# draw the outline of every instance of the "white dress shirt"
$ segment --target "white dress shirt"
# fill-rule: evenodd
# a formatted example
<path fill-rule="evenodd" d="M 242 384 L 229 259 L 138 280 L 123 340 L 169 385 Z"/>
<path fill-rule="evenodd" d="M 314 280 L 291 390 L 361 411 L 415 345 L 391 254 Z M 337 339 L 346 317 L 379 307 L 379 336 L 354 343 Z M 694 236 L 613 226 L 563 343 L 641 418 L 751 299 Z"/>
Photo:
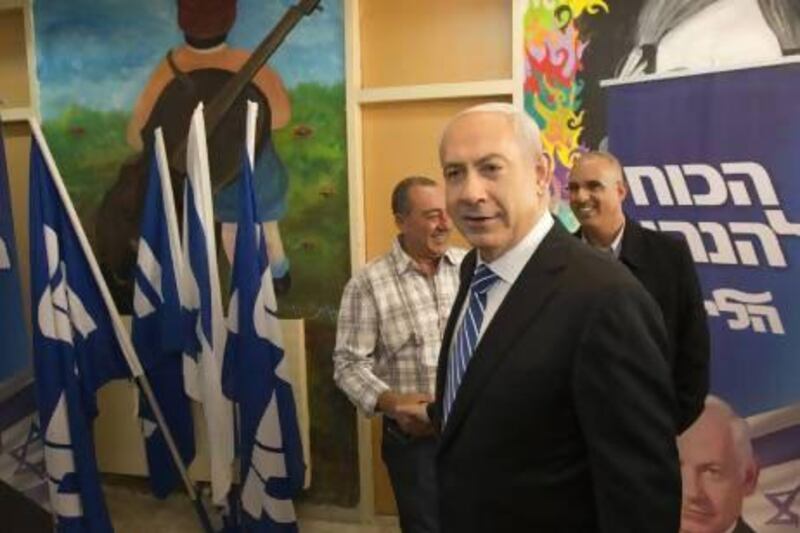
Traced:
<path fill-rule="evenodd" d="M 521 272 L 554 224 L 554 220 L 549 211 L 545 211 L 526 236 L 512 248 L 490 263 L 483 261 L 478 253 L 476 267 L 485 263 L 499 278 L 492 287 L 488 290 L 486 306 L 478 338 L 479 342 L 498 309 Z M 459 313 L 459 318 L 454 331 L 458 332 L 464 317 L 470 298 L 465 298 Z M 451 341 L 450 352 L 451 358 L 454 344 L 457 334 L 454 334 Z"/>

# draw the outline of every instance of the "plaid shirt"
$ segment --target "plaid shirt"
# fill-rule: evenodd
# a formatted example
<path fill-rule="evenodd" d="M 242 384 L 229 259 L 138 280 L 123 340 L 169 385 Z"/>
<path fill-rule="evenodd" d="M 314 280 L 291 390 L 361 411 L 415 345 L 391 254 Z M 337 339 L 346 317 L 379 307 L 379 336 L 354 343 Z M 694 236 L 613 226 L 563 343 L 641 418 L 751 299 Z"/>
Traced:
<path fill-rule="evenodd" d="M 368 415 L 374 414 L 378 396 L 385 391 L 434 393 L 438 358 L 442 337 L 459 285 L 459 266 L 465 251 L 458 249 L 449 249 L 440 261 L 435 276 L 428 277 L 417 270 L 413 261 L 395 239 L 392 251 L 372 261 L 349 281 L 344 290 L 338 320 L 336 345 L 333 357 L 335 381 L 355 405 Z"/>

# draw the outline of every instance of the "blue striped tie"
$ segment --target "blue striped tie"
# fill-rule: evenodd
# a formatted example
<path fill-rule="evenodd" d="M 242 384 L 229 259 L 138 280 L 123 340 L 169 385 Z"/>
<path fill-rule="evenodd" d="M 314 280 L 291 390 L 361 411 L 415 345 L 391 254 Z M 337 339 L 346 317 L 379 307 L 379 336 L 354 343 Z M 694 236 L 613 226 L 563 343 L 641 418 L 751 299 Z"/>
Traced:
<path fill-rule="evenodd" d="M 462 378 L 477 343 L 484 315 L 488 291 L 499 278 L 495 273 L 484 264 L 480 264 L 475 271 L 470 287 L 468 306 L 455 339 L 456 343 L 448 363 L 447 380 L 445 386 L 443 406 L 443 422 L 446 423 Z"/>

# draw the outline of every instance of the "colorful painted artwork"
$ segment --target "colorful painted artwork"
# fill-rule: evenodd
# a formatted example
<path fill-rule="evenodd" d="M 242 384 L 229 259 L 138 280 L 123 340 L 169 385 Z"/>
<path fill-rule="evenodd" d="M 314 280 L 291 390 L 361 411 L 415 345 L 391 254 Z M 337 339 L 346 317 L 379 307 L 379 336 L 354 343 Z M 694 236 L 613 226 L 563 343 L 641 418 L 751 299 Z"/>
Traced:
<path fill-rule="evenodd" d="M 562 192 L 567 182 L 569 169 L 574 158 L 581 150 L 580 139 L 584 114 L 582 103 L 585 81 L 579 77 L 582 67 L 582 57 L 588 43 L 580 34 L 576 19 L 583 16 L 589 16 L 608 11 L 608 5 L 602 0 L 578 0 L 561 2 L 543 0 L 530 2 L 524 20 L 525 79 L 524 96 L 525 109 L 536 121 L 543 133 L 544 148 L 553 161 L 553 209 L 570 228 L 577 224 L 567 204 L 562 199 Z"/>
<path fill-rule="evenodd" d="M 273 201 L 265 201 L 265 209 L 273 208 L 262 220 L 274 222 L 279 229 L 291 285 L 279 298 L 279 313 L 284 317 L 305 319 L 311 418 L 312 486 L 305 497 L 313 502 L 352 506 L 358 502 L 357 448 L 354 411 L 333 384 L 330 357 L 334 345 L 336 312 L 341 291 L 350 273 L 344 102 L 344 34 L 341 0 L 323 0 L 324 9 L 303 17 L 263 70 L 262 88 L 272 111 L 271 140 L 262 160 L 272 159 L 266 176 L 282 176 L 265 184 Z M 286 0 L 269 2 L 250 0 L 183 3 L 194 6 L 207 4 L 223 10 L 236 6 L 230 19 L 180 11 L 176 0 L 107 0 L 102 2 L 42 0 L 33 3 L 40 101 L 45 133 L 80 216 L 96 249 L 101 232 L 111 224 L 96 216 L 109 190 L 120 180 L 120 169 L 138 156 L 146 139 L 144 124 L 158 111 L 158 100 L 148 91 L 169 86 L 158 79 L 160 70 L 169 69 L 168 50 L 182 73 L 195 58 L 186 59 L 186 44 L 218 54 L 222 70 L 234 73 L 295 1 Z M 221 43 L 208 41 L 215 29 L 228 23 L 231 29 Z M 239 160 L 240 144 L 230 150 Z"/>
<path fill-rule="evenodd" d="M 606 146 L 605 92 L 600 86 L 600 80 L 684 70 L 709 69 L 768 61 L 800 52 L 800 2 L 788 0 L 529 0 L 524 16 L 524 48 L 526 73 L 524 90 L 525 108 L 542 129 L 545 147 L 554 161 L 553 209 L 570 230 L 576 228 L 577 223 L 567 204 L 564 187 L 571 162 L 579 152 Z"/>

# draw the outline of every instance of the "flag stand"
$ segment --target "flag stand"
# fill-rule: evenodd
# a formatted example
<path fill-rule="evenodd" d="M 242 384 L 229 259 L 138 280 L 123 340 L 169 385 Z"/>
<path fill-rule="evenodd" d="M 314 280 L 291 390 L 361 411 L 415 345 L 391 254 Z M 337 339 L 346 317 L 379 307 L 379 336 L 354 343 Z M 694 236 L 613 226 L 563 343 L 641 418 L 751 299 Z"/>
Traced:
<path fill-rule="evenodd" d="M 123 325 L 84 231 L 53 158 L 38 121 L 31 119 L 28 120 L 33 135 L 40 148 L 64 207 L 70 219 L 107 308 L 120 346 L 132 375 L 143 392 L 161 430 L 175 465 L 181 475 L 187 492 L 205 533 L 214 533 L 208 515 L 196 489 L 188 476 L 188 471 L 178 451 L 169 428 L 164 420 L 162 412 L 139 360 L 128 334 Z"/>

